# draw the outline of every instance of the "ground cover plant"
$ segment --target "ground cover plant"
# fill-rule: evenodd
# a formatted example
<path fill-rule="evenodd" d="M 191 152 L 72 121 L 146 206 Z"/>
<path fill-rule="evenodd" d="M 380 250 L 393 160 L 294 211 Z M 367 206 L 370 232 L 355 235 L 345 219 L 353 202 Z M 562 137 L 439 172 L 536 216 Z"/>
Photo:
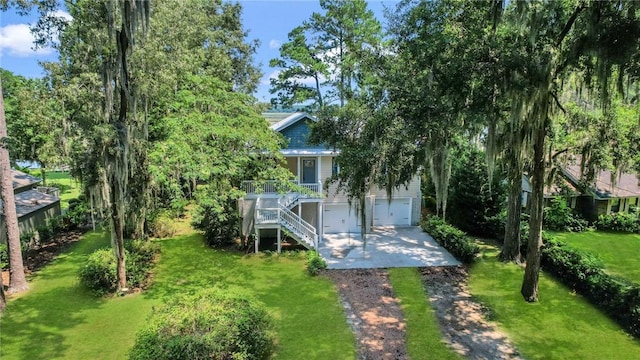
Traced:
<path fill-rule="evenodd" d="M 406 324 L 406 347 L 409 358 L 417 360 L 422 359 L 461 359 L 458 355 L 446 346 L 442 340 L 442 336 L 435 313 L 428 300 L 426 290 L 419 273 L 416 268 L 392 268 L 387 271 L 396 296 L 400 301 Z"/>
<path fill-rule="evenodd" d="M 640 342 L 623 332 L 619 326 L 586 300 L 545 273 L 541 272 L 540 284 L 542 297 L 538 303 L 523 303 L 519 291 L 524 269 L 514 264 L 504 264 L 497 260 L 498 248 L 491 245 L 483 245 L 482 258 L 470 267 L 469 286 L 472 294 L 490 309 L 487 316 L 507 332 L 525 359 L 599 359 L 615 357 L 617 359 L 635 359 L 640 351 Z"/>
<path fill-rule="evenodd" d="M 3 360 L 20 359 L 124 359 L 134 344 L 135 335 L 146 323 L 152 308 L 160 306 L 165 300 L 180 294 L 192 294 L 202 289 L 216 286 L 226 289 L 244 289 L 263 303 L 274 320 L 274 330 L 277 340 L 275 359 L 299 359 L 302 353 L 309 359 L 353 359 L 355 355 L 355 341 L 339 304 L 337 292 L 330 280 L 322 277 L 312 277 L 306 273 L 304 255 L 245 256 L 231 251 L 210 249 L 199 234 L 190 231 L 174 237 L 155 241 L 161 245 L 162 255 L 154 271 L 154 283 L 147 291 L 122 297 L 98 298 L 79 284 L 77 272 L 92 251 L 110 244 L 106 232 L 88 233 L 86 237 L 33 277 L 30 291 L 10 300 L 2 319 L 0 338 L 2 345 L 0 356 Z M 178 228 L 184 231 L 186 220 Z"/>
<path fill-rule="evenodd" d="M 636 234 L 627 234 L 597 231 L 590 231 L 581 233 L 551 233 L 557 240 L 565 242 L 574 247 L 597 255 L 603 262 L 605 271 L 611 274 L 620 276 L 640 284 L 640 235 Z"/>

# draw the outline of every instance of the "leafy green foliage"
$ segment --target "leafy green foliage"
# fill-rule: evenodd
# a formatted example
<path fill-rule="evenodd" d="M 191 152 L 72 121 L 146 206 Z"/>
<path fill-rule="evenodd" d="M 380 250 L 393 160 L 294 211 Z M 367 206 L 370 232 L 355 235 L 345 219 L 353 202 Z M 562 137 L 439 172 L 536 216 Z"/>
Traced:
<path fill-rule="evenodd" d="M 588 227 L 588 222 L 577 215 L 573 213 L 572 209 L 568 207 L 566 200 L 560 197 L 556 197 L 551 200 L 551 206 L 544 209 L 543 226 L 547 229 L 555 231 L 572 231 L 579 232 L 586 231 Z"/>
<path fill-rule="evenodd" d="M 8 248 L 6 244 L 2 243 L 1 245 L 0 243 L 0 269 L 4 270 L 8 267 L 8 263 L 9 259 L 8 254 Z"/>
<path fill-rule="evenodd" d="M 469 239 L 465 233 L 451 225 L 447 224 L 444 220 L 436 216 L 428 216 L 422 221 L 421 225 L 422 229 L 428 233 L 441 245 L 451 253 L 451 254 L 464 263 L 473 263 L 480 251 L 479 247 L 476 243 Z"/>
<path fill-rule="evenodd" d="M 586 297 L 595 305 L 603 310 L 634 336 L 640 337 L 640 285 L 630 282 L 623 278 L 612 276 L 603 271 L 603 263 L 597 256 L 571 247 L 565 243 L 553 240 L 548 240 L 543 247 L 541 262 L 544 269 L 558 277 L 565 284 Z"/>
<path fill-rule="evenodd" d="M 307 251 L 306 264 L 307 270 L 310 275 L 315 276 L 319 274 L 323 270 L 327 268 L 327 264 L 325 260 L 321 257 L 317 251 Z"/>
<path fill-rule="evenodd" d="M 598 219 L 593 225 L 599 230 L 631 233 L 635 232 L 640 233 L 640 218 L 637 213 L 618 212 L 607 215 L 600 215 Z"/>
<path fill-rule="evenodd" d="M 482 151 L 472 148 L 457 155 L 450 181 L 450 192 L 448 200 L 448 220 L 456 227 L 472 235 L 496 238 L 500 237 L 504 230 L 500 229 L 502 222 L 501 214 L 506 198 L 504 182 L 499 173 L 494 174 L 490 180 Z"/>
<path fill-rule="evenodd" d="M 91 290 L 98 296 L 115 292 L 117 288 L 117 282 L 116 261 L 112 249 L 98 249 L 89 255 L 84 265 L 80 268 L 79 275 L 80 283 Z M 135 287 L 143 285 L 150 271 L 154 264 L 155 257 L 159 253 L 160 249 L 158 245 L 149 241 L 136 240 L 126 242 L 126 269 L 127 283 L 131 286 Z"/>
<path fill-rule="evenodd" d="M 146 327 L 138 333 L 135 344 L 128 357 L 136 360 L 151 359 L 166 360 L 193 359 L 268 359 L 274 349 L 274 337 L 272 333 L 272 320 L 261 304 L 246 294 L 232 292 L 215 288 L 202 290 L 194 295 L 179 295 L 153 312 Z"/>

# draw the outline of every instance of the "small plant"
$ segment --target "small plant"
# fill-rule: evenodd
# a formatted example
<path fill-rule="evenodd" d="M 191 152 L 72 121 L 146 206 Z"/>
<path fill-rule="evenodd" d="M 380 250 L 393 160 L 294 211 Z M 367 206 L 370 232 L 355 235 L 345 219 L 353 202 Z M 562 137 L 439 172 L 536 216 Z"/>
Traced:
<path fill-rule="evenodd" d="M 319 255 L 317 251 L 309 251 L 307 254 L 306 264 L 307 270 L 310 275 L 315 276 L 319 274 L 321 270 L 327 269 L 327 264 L 325 260 Z"/>
<path fill-rule="evenodd" d="M 174 220 L 171 216 L 170 211 L 161 211 L 153 216 L 149 221 L 150 233 L 151 236 L 157 238 L 166 238 L 174 236 L 176 234 L 177 230 Z"/>
<path fill-rule="evenodd" d="M 133 360 L 152 359 L 162 360 L 199 359 L 268 359 L 274 351 L 274 341 L 272 319 L 262 305 L 246 294 L 212 288 L 187 296 L 179 296 L 152 312 L 146 327 L 137 334 L 135 343 L 128 357 Z"/>

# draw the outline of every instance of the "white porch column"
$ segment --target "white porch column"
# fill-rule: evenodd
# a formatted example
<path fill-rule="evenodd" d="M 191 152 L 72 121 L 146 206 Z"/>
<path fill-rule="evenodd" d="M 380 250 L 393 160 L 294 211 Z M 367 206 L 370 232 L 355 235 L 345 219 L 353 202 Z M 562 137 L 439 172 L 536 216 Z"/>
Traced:
<path fill-rule="evenodd" d="M 324 231 L 323 220 L 323 209 L 322 202 L 318 202 L 318 220 L 319 218 L 318 225 L 319 227 L 317 231 L 319 235 L 319 242 L 322 240 Z"/>
<path fill-rule="evenodd" d="M 299 185 L 301 182 L 301 159 L 299 155 L 297 158 L 297 179 Z"/>
<path fill-rule="evenodd" d="M 321 156 L 318 156 L 316 162 L 317 160 L 317 174 L 316 183 L 319 183 L 321 179 L 322 169 L 322 167 Z M 321 190 L 322 189 L 319 189 L 319 193 Z"/>

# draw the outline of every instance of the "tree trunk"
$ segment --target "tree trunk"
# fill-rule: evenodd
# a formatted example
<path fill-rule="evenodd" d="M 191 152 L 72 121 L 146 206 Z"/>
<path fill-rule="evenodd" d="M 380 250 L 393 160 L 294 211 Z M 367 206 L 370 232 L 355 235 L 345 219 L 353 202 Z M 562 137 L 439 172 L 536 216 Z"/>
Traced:
<path fill-rule="evenodd" d="M 521 212 L 522 182 L 522 171 L 515 166 L 510 170 L 509 179 L 509 189 L 507 211 L 507 216 L 506 220 L 504 242 L 499 258 L 502 262 L 513 262 L 517 264 L 521 263 L 520 244 L 520 218 Z"/>
<path fill-rule="evenodd" d="M 28 286 L 24 272 L 19 230 L 15 202 L 12 177 L 10 165 L 9 152 L 7 146 L 7 130 L 1 80 L 0 81 L 0 158 L 1 192 L 3 203 L 4 220 L 7 228 L 7 240 L 10 271 L 10 281 L 8 293 L 18 293 L 27 290 Z"/>
<path fill-rule="evenodd" d="M 542 230 L 544 178 L 545 171 L 544 156 L 544 144 L 546 129 L 546 121 L 535 131 L 533 165 L 532 184 L 531 215 L 529 224 L 530 230 L 525 271 L 521 292 L 525 300 L 529 302 L 534 302 L 538 301 L 538 286 L 542 240 Z"/>
<path fill-rule="evenodd" d="M 112 196 L 111 212 L 112 228 L 112 245 L 117 263 L 117 272 L 118 290 L 127 291 L 126 275 L 124 240 L 122 216 L 119 205 L 116 200 L 117 198 L 116 194 L 118 190 L 117 186 L 111 186 Z M 118 181 L 113 179 L 112 179 L 112 181 Z"/>

